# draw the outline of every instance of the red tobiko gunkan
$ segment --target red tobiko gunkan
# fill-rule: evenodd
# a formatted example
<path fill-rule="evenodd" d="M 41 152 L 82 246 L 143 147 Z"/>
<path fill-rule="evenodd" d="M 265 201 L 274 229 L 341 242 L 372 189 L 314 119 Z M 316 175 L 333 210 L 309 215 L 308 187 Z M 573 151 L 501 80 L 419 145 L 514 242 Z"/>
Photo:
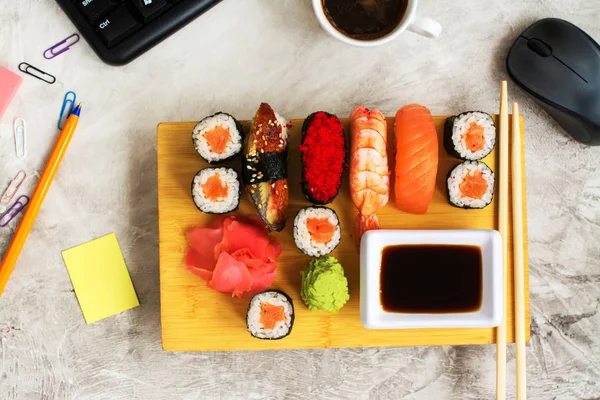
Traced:
<path fill-rule="evenodd" d="M 302 187 L 305 197 L 314 204 L 326 204 L 331 202 L 339 192 L 343 172 L 347 164 L 347 144 L 343 125 L 336 116 L 325 112 L 317 112 L 308 117 L 304 122 L 301 143 L 299 150 L 301 154 L 302 166 Z"/>
<path fill-rule="evenodd" d="M 276 261 L 282 251 L 281 246 L 273 239 L 269 239 L 268 232 L 260 218 L 246 218 L 228 217 L 226 218 L 216 218 L 209 227 L 205 228 L 196 227 L 189 230 L 187 234 L 189 245 L 185 261 L 187 270 L 207 281 L 207 286 L 217 291 L 241 298 L 246 293 L 253 294 L 264 291 L 269 288 L 275 279 Z"/>

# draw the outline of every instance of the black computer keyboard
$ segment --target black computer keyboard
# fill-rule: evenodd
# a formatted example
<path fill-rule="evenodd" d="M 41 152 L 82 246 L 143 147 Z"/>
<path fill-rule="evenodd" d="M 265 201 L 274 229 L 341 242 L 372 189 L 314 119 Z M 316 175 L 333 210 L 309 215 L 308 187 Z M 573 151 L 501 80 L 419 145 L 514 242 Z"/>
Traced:
<path fill-rule="evenodd" d="M 101 59 L 107 63 L 114 65 L 121 65 L 126 64 L 154 46 L 222 0 L 56 0 Z"/>

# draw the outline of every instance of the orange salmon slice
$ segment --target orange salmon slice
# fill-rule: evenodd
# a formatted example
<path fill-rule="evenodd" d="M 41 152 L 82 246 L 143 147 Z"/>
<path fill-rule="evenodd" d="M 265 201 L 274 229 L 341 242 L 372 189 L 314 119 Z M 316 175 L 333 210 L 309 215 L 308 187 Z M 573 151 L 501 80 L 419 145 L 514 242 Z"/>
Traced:
<path fill-rule="evenodd" d="M 488 184 L 483 175 L 480 171 L 473 171 L 464 177 L 463 181 L 459 185 L 459 189 L 463 197 L 468 197 L 476 199 L 480 199 L 484 196 L 488 189 Z"/>
<path fill-rule="evenodd" d="M 228 144 L 231 140 L 231 134 L 229 129 L 221 125 L 217 125 L 213 130 L 208 131 L 203 135 L 210 149 L 213 153 L 222 154 L 226 149 Z"/>
<path fill-rule="evenodd" d="M 273 305 L 269 303 L 261 303 L 261 312 L 259 321 L 263 326 L 264 329 L 268 329 L 270 330 L 274 329 L 277 323 L 285 320 L 286 318 L 285 312 L 283 306 L 279 306 Z"/>
<path fill-rule="evenodd" d="M 438 147 L 438 135 L 429 109 L 423 106 L 413 104 L 401 108 L 396 114 L 395 132 L 396 136 L 395 203 L 396 207 L 403 211 L 418 214 L 426 213 L 435 191 L 435 186 L 439 160 Z"/>
<path fill-rule="evenodd" d="M 208 178 L 207 182 L 202 185 L 202 190 L 206 198 L 210 200 L 215 201 L 226 197 L 228 193 L 228 186 L 224 185 L 219 174 L 216 174 Z"/>
<path fill-rule="evenodd" d="M 462 135 L 462 139 L 465 143 L 466 146 L 469 151 L 474 152 L 484 149 L 485 144 L 484 135 L 484 128 L 474 122 L 470 124 L 470 125 L 467 131 Z"/>
<path fill-rule="evenodd" d="M 327 243 L 331 241 L 337 229 L 337 227 L 330 222 L 328 218 L 307 218 L 306 223 L 307 228 L 310 234 L 313 241 L 317 243 Z"/>

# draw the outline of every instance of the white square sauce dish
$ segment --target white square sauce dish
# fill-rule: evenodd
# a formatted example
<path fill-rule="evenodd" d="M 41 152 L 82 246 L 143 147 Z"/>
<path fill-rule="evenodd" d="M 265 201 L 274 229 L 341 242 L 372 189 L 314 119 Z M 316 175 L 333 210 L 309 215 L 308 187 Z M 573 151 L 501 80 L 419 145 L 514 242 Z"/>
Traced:
<path fill-rule="evenodd" d="M 364 327 L 371 329 L 454 328 L 487 328 L 499 326 L 502 316 L 502 241 L 499 232 L 492 230 L 372 230 L 362 236 L 360 254 L 360 318 Z"/>

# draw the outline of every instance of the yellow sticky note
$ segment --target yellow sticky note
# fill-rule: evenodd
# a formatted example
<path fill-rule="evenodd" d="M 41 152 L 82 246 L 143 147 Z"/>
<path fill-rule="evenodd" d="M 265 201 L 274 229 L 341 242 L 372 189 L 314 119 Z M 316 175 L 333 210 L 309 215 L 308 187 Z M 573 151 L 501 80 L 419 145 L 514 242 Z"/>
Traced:
<path fill-rule="evenodd" d="M 86 322 L 89 324 L 137 306 L 139 302 L 136 294 L 115 234 L 113 233 L 61 252 Z"/>

